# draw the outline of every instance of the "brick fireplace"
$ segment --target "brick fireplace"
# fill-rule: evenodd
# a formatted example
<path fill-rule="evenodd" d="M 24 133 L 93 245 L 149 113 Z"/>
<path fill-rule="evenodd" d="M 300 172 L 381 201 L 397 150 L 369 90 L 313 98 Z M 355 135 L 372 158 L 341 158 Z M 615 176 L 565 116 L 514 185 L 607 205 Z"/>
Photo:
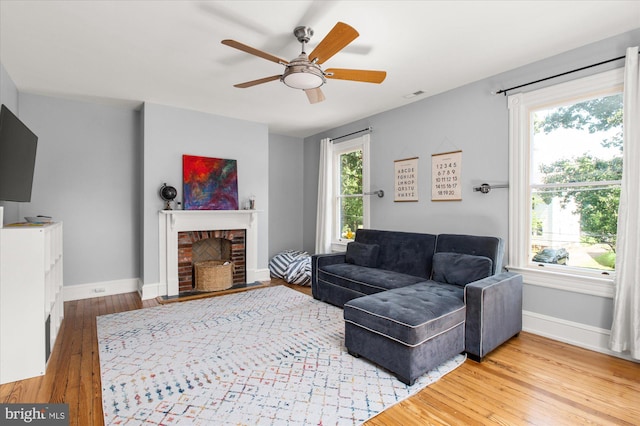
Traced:
<path fill-rule="evenodd" d="M 214 260 L 229 260 L 234 264 L 233 284 L 246 283 L 245 264 L 245 229 L 231 230 L 184 231 L 178 233 L 178 278 L 179 292 L 187 292 L 192 291 L 195 285 L 194 278 L 194 264 L 199 261 Z"/>
<path fill-rule="evenodd" d="M 244 277 L 234 276 L 234 281 L 251 283 L 257 280 L 259 276 L 257 265 L 258 211 L 254 210 L 164 210 L 159 212 L 159 281 L 157 295 L 177 296 L 182 289 L 188 286 L 190 291 L 194 281 L 183 276 L 184 284 L 180 284 L 179 271 L 182 267 L 179 260 L 185 253 L 179 255 L 179 238 L 182 234 L 191 236 L 185 238 L 201 241 L 214 237 L 223 240 L 230 240 L 230 255 L 233 262 L 234 251 L 237 251 L 235 260 L 244 267 Z M 239 234 L 244 233 L 244 250 L 240 248 Z M 216 250 L 222 253 L 227 249 L 221 248 Z M 220 248 L 227 243 L 220 242 Z M 239 258 L 243 250 L 243 259 Z M 191 249 L 193 255 L 193 241 Z"/>

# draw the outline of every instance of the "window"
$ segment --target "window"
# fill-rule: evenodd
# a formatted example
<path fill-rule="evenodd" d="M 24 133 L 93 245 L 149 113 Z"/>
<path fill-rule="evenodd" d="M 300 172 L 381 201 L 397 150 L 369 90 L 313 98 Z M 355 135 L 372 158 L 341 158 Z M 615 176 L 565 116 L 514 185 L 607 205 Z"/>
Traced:
<path fill-rule="evenodd" d="M 354 239 L 357 229 L 369 227 L 369 197 L 364 195 L 368 190 L 369 134 L 358 138 L 335 145 L 333 153 L 334 177 L 334 221 L 333 238 L 334 244 L 345 244 Z"/>
<path fill-rule="evenodd" d="M 509 96 L 510 132 L 510 178 L 512 190 L 510 194 L 510 227 L 509 268 L 523 274 L 528 283 L 604 296 L 612 296 L 612 277 L 614 273 L 617 218 L 622 172 L 622 69 L 607 72 L 535 91 Z"/>

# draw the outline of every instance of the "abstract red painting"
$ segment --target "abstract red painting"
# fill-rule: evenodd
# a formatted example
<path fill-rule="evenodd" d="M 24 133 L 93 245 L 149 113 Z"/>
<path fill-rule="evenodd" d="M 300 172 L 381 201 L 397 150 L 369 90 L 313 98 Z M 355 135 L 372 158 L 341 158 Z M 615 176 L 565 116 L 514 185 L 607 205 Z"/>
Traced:
<path fill-rule="evenodd" d="M 237 160 L 233 160 L 187 155 L 183 155 L 183 187 L 184 209 L 189 210 L 238 210 Z"/>

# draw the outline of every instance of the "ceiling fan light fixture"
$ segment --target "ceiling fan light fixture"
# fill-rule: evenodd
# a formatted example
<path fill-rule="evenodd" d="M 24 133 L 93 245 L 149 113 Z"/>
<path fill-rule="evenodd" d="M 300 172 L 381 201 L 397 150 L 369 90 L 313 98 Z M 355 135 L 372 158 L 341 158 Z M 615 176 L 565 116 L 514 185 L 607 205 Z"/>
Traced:
<path fill-rule="evenodd" d="M 304 90 L 317 88 L 323 85 L 326 81 L 321 70 L 313 66 L 301 65 L 293 65 L 288 67 L 282 77 L 282 82 L 288 86 L 296 89 L 300 89 Z"/>
<path fill-rule="evenodd" d="M 277 80 L 292 88 L 305 91 L 310 103 L 317 103 L 326 99 L 320 87 L 326 84 L 326 78 L 373 83 L 381 83 L 386 77 L 386 71 L 383 71 L 331 68 L 324 72 L 320 66 L 343 49 L 359 35 L 354 28 L 342 22 L 338 22 L 313 50 L 309 56 L 305 51 L 305 47 L 313 34 L 311 27 L 299 26 L 294 29 L 294 35 L 302 46 L 300 55 L 293 60 L 289 61 L 231 39 L 222 40 L 222 44 L 279 64 L 286 67 L 282 75 L 276 75 L 233 85 L 234 87 L 245 88 Z"/>

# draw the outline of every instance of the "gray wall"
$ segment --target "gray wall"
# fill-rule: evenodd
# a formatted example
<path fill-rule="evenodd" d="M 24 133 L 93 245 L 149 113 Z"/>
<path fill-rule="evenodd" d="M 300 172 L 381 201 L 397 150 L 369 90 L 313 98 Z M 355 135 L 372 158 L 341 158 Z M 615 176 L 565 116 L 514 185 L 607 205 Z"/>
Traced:
<path fill-rule="evenodd" d="M 15 114 L 19 117 L 18 98 L 18 91 L 13 81 L 2 64 L 0 62 L 0 104 L 4 104 Z M 0 206 L 4 206 L 4 216 L 3 223 L 12 223 L 18 221 L 19 215 L 18 209 L 19 203 L 4 201 L 0 201 Z"/>
<path fill-rule="evenodd" d="M 303 225 L 303 159 L 304 147 L 302 139 L 273 134 L 269 134 L 269 259 L 281 251 L 289 249 L 303 250 L 303 242 L 302 231 Z"/>
<path fill-rule="evenodd" d="M 18 111 L 18 91 L 12 79 L 7 72 L 4 66 L 0 62 L 0 103 L 7 105 L 11 109 L 16 115 Z"/>
<path fill-rule="evenodd" d="M 506 239 L 508 232 L 508 191 L 495 189 L 489 196 L 474 192 L 472 188 L 484 182 L 495 183 L 506 183 L 508 179 L 508 152 L 501 143 L 506 136 L 507 116 L 502 114 L 506 103 L 503 97 L 487 96 L 489 89 L 485 83 L 481 82 L 470 86 L 380 114 L 347 126 L 305 139 L 305 248 L 313 251 L 314 243 L 319 143 L 320 137 L 335 137 L 371 126 L 371 190 L 384 189 L 385 197 L 371 197 L 371 227 L 381 229 L 436 233 L 465 233 L 500 236 Z M 462 150 L 462 201 L 431 202 L 431 155 L 449 151 Z M 418 178 L 419 202 L 394 203 L 393 182 L 394 160 L 418 156 Z M 482 109 L 476 107 L 484 101 Z"/>
<path fill-rule="evenodd" d="M 182 198 L 182 154 L 238 160 L 238 185 L 240 205 L 252 195 L 256 196 L 256 209 L 260 211 L 258 218 L 258 269 L 268 268 L 269 202 L 269 180 L 268 147 L 269 143 L 267 126 L 263 124 L 228 118 L 172 107 L 146 103 L 144 107 L 143 118 L 144 145 L 143 152 L 143 177 L 142 188 L 144 232 L 143 251 L 144 270 L 141 276 L 144 284 L 156 284 L 159 279 L 158 250 L 158 211 L 163 208 L 163 203 L 158 194 L 158 190 L 164 182 L 176 187 L 179 195 L 178 199 Z"/>
<path fill-rule="evenodd" d="M 5 69 L 0 67 L 0 100 L 17 113 L 20 104 L 20 117 L 39 137 L 32 201 L 28 203 L 3 202 L 6 223 L 22 220 L 23 216 L 46 214 L 64 222 L 65 286 L 141 278 L 143 282 L 155 283 L 158 279 L 158 212 L 163 206 L 157 194 L 162 182 L 172 183 L 181 191 L 182 154 L 188 154 L 238 159 L 239 172 L 239 196 L 242 201 L 255 194 L 259 217 L 258 268 L 267 268 L 269 255 L 269 139 L 266 125 L 224 118 L 187 110 L 149 104 L 141 111 L 129 108 L 74 101 L 19 92 Z M 289 153 L 281 146 L 279 169 L 292 160 L 301 186 L 301 140 Z M 289 223 L 301 222 L 301 212 L 290 209 L 280 215 Z M 276 143 L 294 145 L 291 140 L 276 138 Z M 295 243 L 275 237 L 283 247 Z"/>
<path fill-rule="evenodd" d="M 500 236 L 506 239 L 508 235 L 508 190 L 496 189 L 485 195 L 473 192 L 472 187 L 485 182 L 492 184 L 507 183 L 509 170 L 508 157 L 508 119 L 507 98 L 502 95 L 491 95 L 492 91 L 517 85 L 620 56 L 624 56 L 626 47 L 640 45 L 639 29 L 483 80 L 386 112 L 305 139 L 304 166 L 304 246 L 306 250 L 314 250 L 319 144 L 322 137 L 336 137 L 370 126 L 374 127 L 371 137 L 371 189 L 384 189 L 386 193 L 383 199 L 372 198 L 371 228 L 439 233 L 445 232 Z M 524 310 L 597 327 L 609 329 L 611 323 L 612 299 L 578 294 L 530 285 L 525 285 Z M 459 149 L 463 151 L 462 168 L 462 202 L 430 202 L 431 154 Z M 419 156 L 419 203 L 393 203 L 393 160 Z M 624 65 L 623 60 L 617 62 L 525 88 L 531 90 Z"/>
<path fill-rule="evenodd" d="M 131 108 L 114 107 L 29 94 L 19 93 L 20 117 L 39 136 L 31 202 L 19 204 L 19 218 L 44 214 L 64 223 L 64 286 L 137 278 L 139 274 L 139 237 L 137 231 L 140 225 L 137 213 L 140 207 L 140 196 L 136 181 L 136 172 L 140 159 L 137 153 L 139 125 L 139 113 Z"/>

